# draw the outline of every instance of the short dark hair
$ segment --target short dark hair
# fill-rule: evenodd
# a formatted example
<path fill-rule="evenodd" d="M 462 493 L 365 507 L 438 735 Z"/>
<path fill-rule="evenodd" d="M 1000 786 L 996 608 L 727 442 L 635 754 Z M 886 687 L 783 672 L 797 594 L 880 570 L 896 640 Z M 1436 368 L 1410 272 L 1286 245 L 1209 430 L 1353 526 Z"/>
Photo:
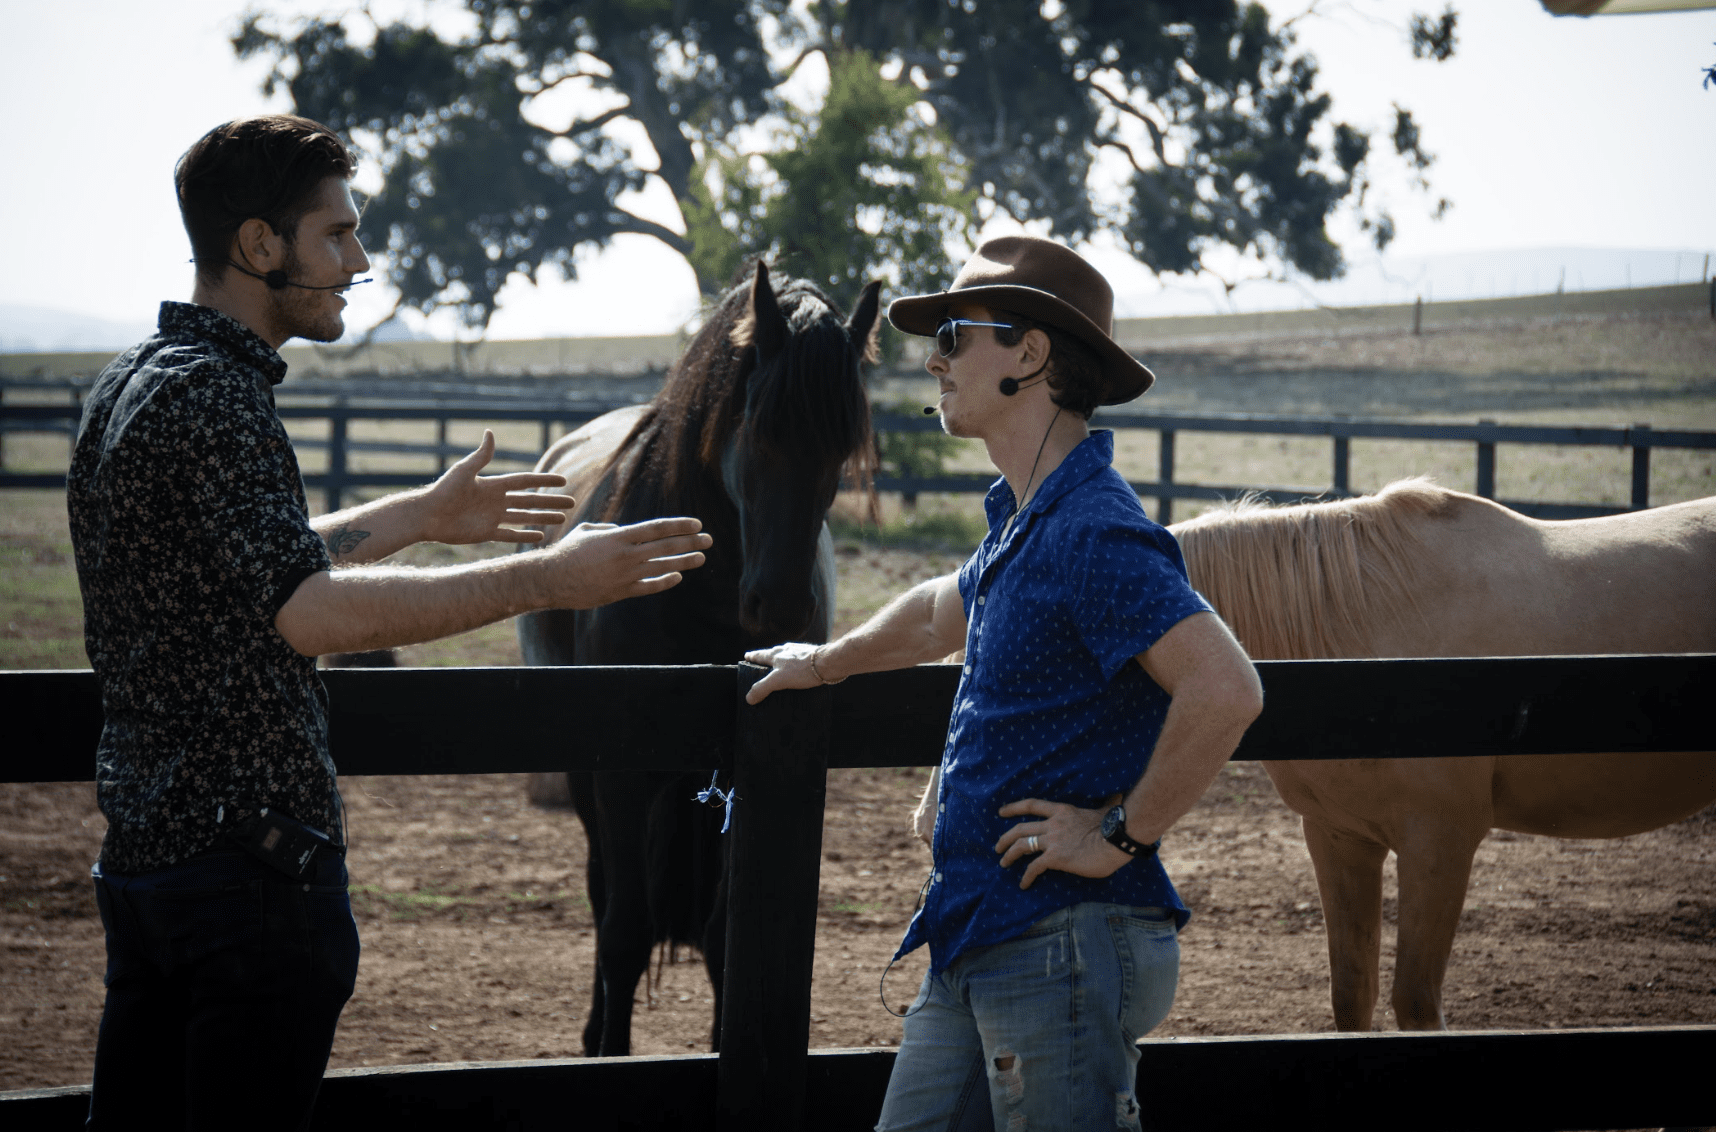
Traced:
<path fill-rule="evenodd" d="M 995 338 L 1004 346 L 1016 346 L 1030 329 L 1040 329 L 1048 337 L 1050 345 L 1048 381 L 1051 399 L 1057 406 L 1081 414 L 1087 421 L 1102 403 L 1107 391 L 1102 361 L 1094 349 L 1081 338 L 1060 328 L 1008 311 L 997 311 L 995 320 L 1010 323 L 1011 329 L 999 327 L 994 330 Z"/>
<path fill-rule="evenodd" d="M 300 220 L 308 213 L 321 185 L 329 177 L 351 178 L 357 164 L 346 144 L 329 128 L 309 119 L 291 115 L 267 115 L 227 122 L 204 135 L 179 160 L 175 168 L 176 195 L 199 275 L 211 280 L 219 279 L 228 265 L 232 240 L 246 220 L 261 219 L 291 244 Z"/>

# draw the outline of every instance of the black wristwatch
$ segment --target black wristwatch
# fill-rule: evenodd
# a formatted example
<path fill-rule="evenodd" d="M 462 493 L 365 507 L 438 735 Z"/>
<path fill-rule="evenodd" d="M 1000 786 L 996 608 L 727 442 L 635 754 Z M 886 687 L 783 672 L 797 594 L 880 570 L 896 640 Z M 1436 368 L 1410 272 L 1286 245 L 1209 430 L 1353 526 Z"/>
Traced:
<path fill-rule="evenodd" d="M 1145 844 L 1137 841 L 1129 836 L 1126 829 L 1126 816 L 1123 805 L 1116 804 L 1103 817 L 1100 829 L 1103 838 L 1132 857 L 1150 856 L 1156 853 L 1160 846 L 1160 840 L 1150 844 Z"/>

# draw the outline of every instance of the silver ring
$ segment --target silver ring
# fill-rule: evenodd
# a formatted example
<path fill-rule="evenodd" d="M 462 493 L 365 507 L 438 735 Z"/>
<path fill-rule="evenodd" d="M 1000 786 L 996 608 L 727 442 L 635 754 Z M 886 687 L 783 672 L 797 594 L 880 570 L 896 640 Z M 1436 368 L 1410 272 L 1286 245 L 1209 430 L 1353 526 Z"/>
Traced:
<path fill-rule="evenodd" d="M 1040 844 L 1037 835 L 1030 835 L 1027 839 L 1027 845 L 1031 853 L 1041 853 Z"/>

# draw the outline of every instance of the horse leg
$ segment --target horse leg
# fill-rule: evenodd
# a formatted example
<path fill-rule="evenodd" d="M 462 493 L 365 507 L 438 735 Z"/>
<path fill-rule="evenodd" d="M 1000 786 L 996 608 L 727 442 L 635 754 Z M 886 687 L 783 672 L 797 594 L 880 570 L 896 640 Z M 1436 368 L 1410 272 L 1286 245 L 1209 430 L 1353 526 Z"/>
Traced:
<path fill-rule="evenodd" d="M 601 928 L 607 905 L 600 831 L 596 809 L 592 775 L 585 773 L 570 773 L 566 775 L 570 798 L 586 832 L 587 852 L 586 886 L 594 924 L 596 939 L 590 1013 L 582 1032 L 583 1054 L 587 1057 L 598 1056 L 600 1052 L 602 1019 L 604 1015 L 604 986 L 600 959 L 602 932 Z"/>
<path fill-rule="evenodd" d="M 1340 832 L 1307 817 L 1303 821 L 1305 840 L 1314 865 L 1327 934 L 1331 982 L 1331 1002 L 1338 1031 L 1370 1031 L 1379 991 L 1382 871 L 1388 848 L 1377 842 Z"/>
<path fill-rule="evenodd" d="M 637 983 L 647 973 L 653 938 L 647 891 L 645 832 L 653 776 L 635 772 L 614 772 L 596 776 L 595 789 L 603 841 L 605 908 L 598 934 L 597 949 L 602 1001 L 600 1056 L 630 1055 L 632 1013 Z"/>
<path fill-rule="evenodd" d="M 1454 938 L 1465 899 L 1475 850 L 1488 830 L 1469 822 L 1455 828 L 1439 822 L 1436 828 L 1410 828 L 1397 848 L 1400 896 L 1399 903 L 1397 957 L 1391 1001 L 1400 1030 L 1438 1030 L 1447 1028 L 1442 1006 L 1442 988 Z"/>

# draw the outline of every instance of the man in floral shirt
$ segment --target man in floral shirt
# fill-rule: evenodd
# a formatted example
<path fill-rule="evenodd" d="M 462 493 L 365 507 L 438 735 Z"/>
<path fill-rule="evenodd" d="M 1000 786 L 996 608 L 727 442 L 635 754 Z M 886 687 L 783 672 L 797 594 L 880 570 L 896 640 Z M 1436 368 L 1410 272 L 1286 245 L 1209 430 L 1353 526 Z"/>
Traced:
<path fill-rule="evenodd" d="M 415 542 L 539 541 L 542 535 L 505 525 L 564 523 L 570 497 L 535 492 L 565 486 L 557 474 L 478 475 L 493 454 L 493 435 L 432 485 L 310 521 L 292 445 L 274 409 L 273 388 L 287 373 L 277 348 L 292 336 L 331 342 L 343 333 L 341 292 L 368 267 L 348 186 L 355 164 L 338 136 L 308 119 L 272 115 L 218 126 L 181 157 L 174 180 L 198 267 L 191 303 L 163 303 L 158 333 L 114 360 L 91 390 L 68 478 L 68 507 L 84 603 L 86 647 L 102 687 L 105 724 L 97 755 L 98 799 L 110 825 L 93 875 L 108 942 L 107 997 L 96 1051 L 91 1127 L 152 1122 L 166 1126 L 296 1128 L 307 1125 L 342 1006 L 353 989 L 359 948 L 346 890 L 343 823 L 316 655 L 431 640 L 535 608 L 584 608 L 673 586 L 709 543 L 695 519 L 665 519 L 623 528 L 580 528 L 547 551 L 425 571 L 364 565 Z M 272 864 L 267 852 L 282 835 L 312 847 L 308 856 Z"/>

